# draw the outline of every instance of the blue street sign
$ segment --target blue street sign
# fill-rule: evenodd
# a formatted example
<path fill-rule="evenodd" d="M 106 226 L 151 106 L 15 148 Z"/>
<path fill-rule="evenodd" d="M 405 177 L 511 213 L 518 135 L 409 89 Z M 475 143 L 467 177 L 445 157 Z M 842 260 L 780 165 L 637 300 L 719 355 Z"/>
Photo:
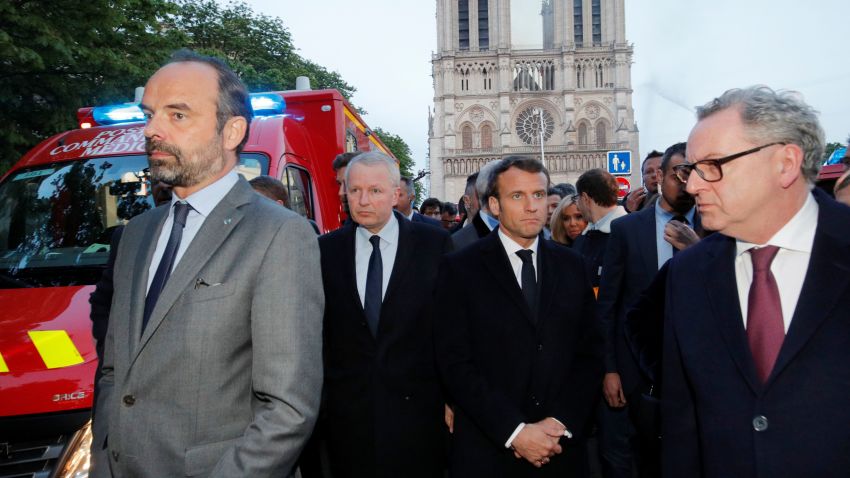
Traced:
<path fill-rule="evenodd" d="M 631 151 L 609 151 L 607 154 L 607 158 L 608 172 L 614 175 L 631 175 Z"/>

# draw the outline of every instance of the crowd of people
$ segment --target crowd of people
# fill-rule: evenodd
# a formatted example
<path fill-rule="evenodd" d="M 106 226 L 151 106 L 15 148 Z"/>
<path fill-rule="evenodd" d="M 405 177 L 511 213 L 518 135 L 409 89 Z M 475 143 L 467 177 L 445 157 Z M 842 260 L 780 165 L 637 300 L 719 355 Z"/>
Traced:
<path fill-rule="evenodd" d="M 850 392 L 850 225 L 850 210 L 814 186 L 825 143 L 816 113 L 795 94 L 758 87 L 731 90 L 702 106 L 688 140 L 649 154 L 642 164 L 643 185 L 618 202 L 616 179 L 601 168 L 584 172 L 574 184 L 551 185 L 548 171 L 538 159 L 514 155 L 489 163 L 467 178 L 465 193 L 455 205 L 429 197 L 415 211 L 415 181 L 401 176 L 395 160 L 379 152 L 343 153 L 333 161 L 341 199 L 350 218 L 340 229 L 317 237 L 316 226 L 288 209 L 286 191 L 274 178 L 243 179 L 234 170 L 251 121 L 246 88 L 219 60 L 183 52 L 148 80 L 141 106 L 148 120 L 144 129 L 153 181 L 171 186 L 160 207 L 135 218 L 115 236 L 108 271 L 92 296 L 94 328 L 101 360 L 93 425 L 91 476 L 352 477 L 750 477 L 838 477 L 850 474 L 850 413 L 842 401 Z"/>

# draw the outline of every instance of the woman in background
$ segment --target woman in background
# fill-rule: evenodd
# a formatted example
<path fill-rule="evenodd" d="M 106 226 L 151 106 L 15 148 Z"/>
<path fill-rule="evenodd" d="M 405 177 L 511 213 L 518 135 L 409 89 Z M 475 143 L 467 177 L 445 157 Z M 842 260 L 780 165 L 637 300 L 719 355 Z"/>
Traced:
<path fill-rule="evenodd" d="M 569 246 L 571 246 L 575 238 L 578 237 L 587 226 L 587 222 L 579 211 L 575 201 L 576 196 L 568 196 L 561 200 L 552 215 L 550 226 L 553 241 Z"/>

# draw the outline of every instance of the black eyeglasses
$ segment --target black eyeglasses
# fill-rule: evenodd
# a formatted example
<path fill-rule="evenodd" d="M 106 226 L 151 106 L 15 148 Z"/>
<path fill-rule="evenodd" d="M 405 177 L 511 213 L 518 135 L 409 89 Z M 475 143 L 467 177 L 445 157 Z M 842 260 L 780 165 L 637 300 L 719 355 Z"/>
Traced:
<path fill-rule="evenodd" d="M 724 157 L 715 159 L 707 159 L 688 164 L 683 164 L 672 167 L 679 181 L 685 183 L 687 182 L 691 172 L 695 170 L 700 177 L 707 182 L 719 182 L 723 177 L 722 165 L 744 156 L 752 154 L 774 145 L 787 145 L 783 142 L 774 142 L 751 149 Z"/>

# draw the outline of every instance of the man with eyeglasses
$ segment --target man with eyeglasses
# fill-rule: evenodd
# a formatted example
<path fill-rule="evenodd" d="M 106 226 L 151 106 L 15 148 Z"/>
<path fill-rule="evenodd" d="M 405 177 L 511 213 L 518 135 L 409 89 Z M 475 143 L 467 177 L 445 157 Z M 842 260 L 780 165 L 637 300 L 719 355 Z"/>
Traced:
<path fill-rule="evenodd" d="M 846 477 L 850 469 L 850 408 L 846 404 L 850 386 L 850 211 L 814 186 L 824 152 L 824 134 L 815 111 L 794 92 L 776 92 L 764 86 L 730 90 L 697 110 L 698 121 L 688 138 L 687 164 L 677 167 L 677 173 L 694 196 L 705 228 L 718 232 L 678 255 L 669 264 L 664 332 L 662 417 L 664 477 Z"/>

